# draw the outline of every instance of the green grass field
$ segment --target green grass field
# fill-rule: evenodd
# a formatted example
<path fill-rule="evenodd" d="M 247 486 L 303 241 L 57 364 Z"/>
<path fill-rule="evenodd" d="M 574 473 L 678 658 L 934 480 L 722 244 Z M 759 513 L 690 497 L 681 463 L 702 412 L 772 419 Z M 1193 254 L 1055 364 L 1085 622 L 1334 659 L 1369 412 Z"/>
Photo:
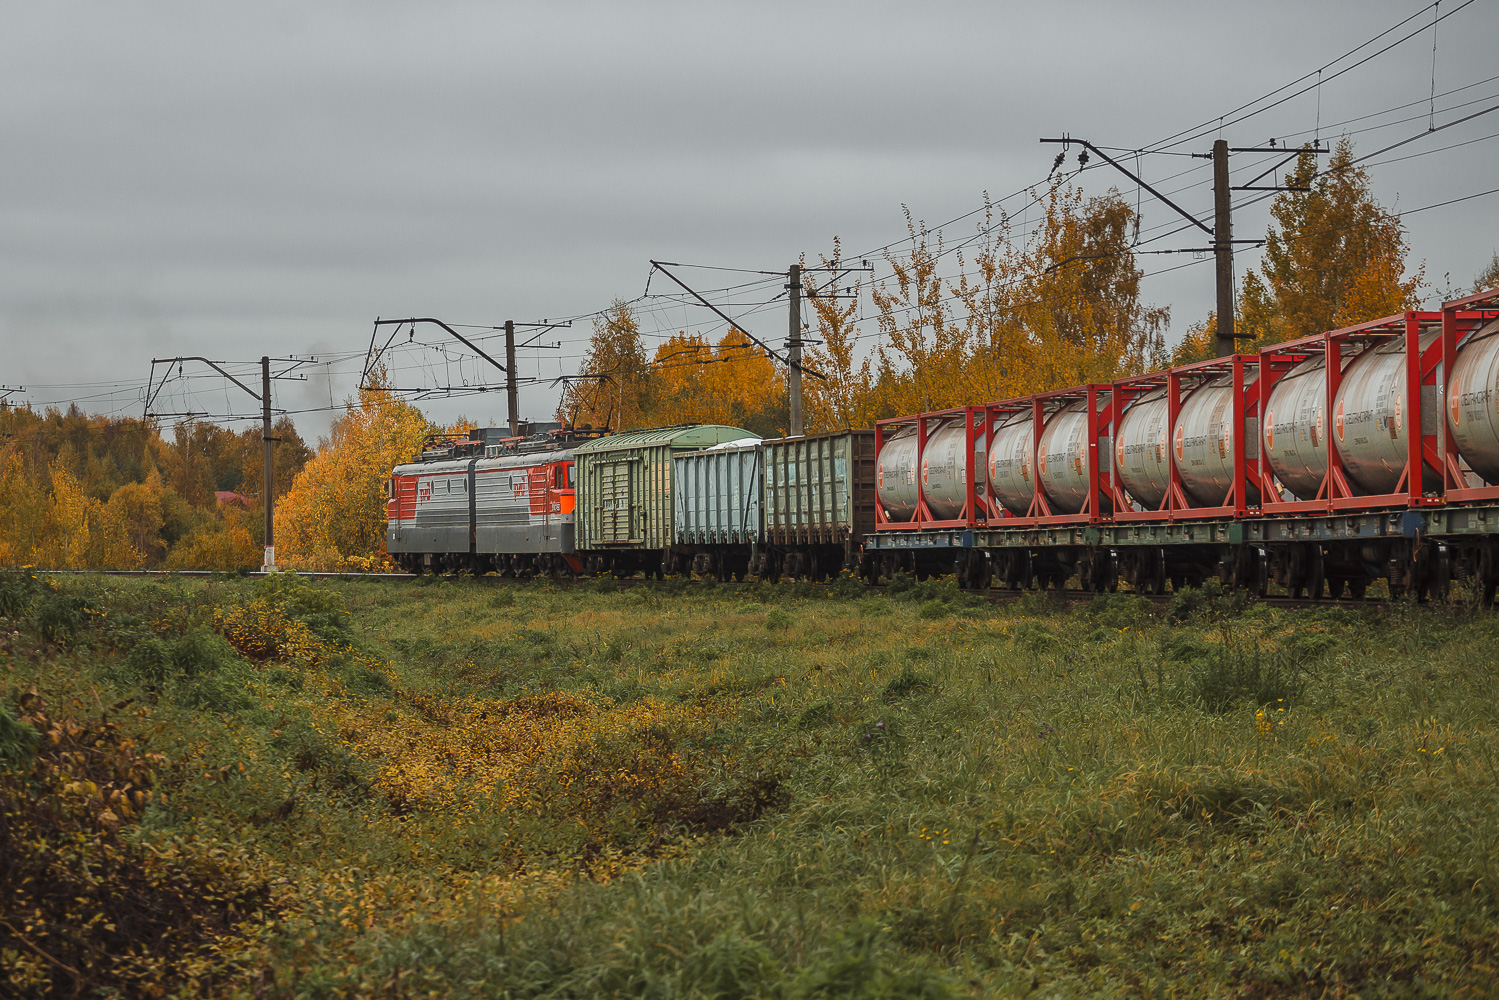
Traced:
<path fill-rule="evenodd" d="M 934 581 L 870 596 L 858 587 L 550 584 L 65 579 L 56 584 L 15 574 L 0 579 L 0 969 L 0 994 L 73 996 L 414 997 L 1484 996 L 1499 981 L 1498 620 L 1489 613 L 1398 606 L 1386 611 L 1237 609 L 1209 594 L 1185 593 L 1168 612 L 1124 594 L 1064 607 L 1039 595 L 996 609 Z"/>

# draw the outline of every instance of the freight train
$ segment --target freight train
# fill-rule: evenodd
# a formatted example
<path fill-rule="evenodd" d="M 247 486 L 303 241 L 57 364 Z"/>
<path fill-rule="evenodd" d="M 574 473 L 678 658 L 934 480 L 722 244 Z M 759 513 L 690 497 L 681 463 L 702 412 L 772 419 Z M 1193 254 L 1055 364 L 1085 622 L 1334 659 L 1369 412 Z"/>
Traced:
<path fill-rule="evenodd" d="M 1499 583 L 1499 294 L 1498 290 L 1242 354 L 1117 380 L 880 421 L 871 429 L 768 441 L 732 426 L 682 425 L 579 440 L 562 430 L 537 438 L 451 441 L 394 470 L 390 485 L 388 549 L 408 569 L 570 573 L 593 572 L 823 578 L 851 569 L 866 578 L 954 573 L 968 587 L 1115 589 L 1122 580 L 1141 592 L 1160 593 L 1212 579 L 1262 595 L 1274 583 L 1291 595 L 1360 597 L 1380 579 L 1394 596 L 1443 597 L 1455 576 L 1472 580 L 1487 601 Z"/>

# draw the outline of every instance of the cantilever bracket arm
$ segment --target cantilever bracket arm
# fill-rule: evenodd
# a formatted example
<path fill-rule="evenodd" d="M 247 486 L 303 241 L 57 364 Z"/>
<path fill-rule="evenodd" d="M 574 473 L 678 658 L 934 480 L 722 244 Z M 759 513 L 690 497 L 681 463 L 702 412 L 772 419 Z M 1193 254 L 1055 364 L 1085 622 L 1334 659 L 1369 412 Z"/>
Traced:
<path fill-rule="evenodd" d="M 149 418 L 152 404 L 168 380 L 165 376 L 161 383 L 154 383 L 154 368 L 159 364 L 179 364 L 189 361 L 196 361 L 204 363 L 246 392 L 257 401 L 263 401 L 261 394 L 251 389 L 212 360 L 202 357 L 178 357 L 165 359 L 152 359 L 152 370 L 148 382 L 148 386 L 143 417 Z"/>
<path fill-rule="evenodd" d="M 1203 223 L 1194 216 L 1183 209 L 1127 168 L 1087 141 L 1074 138 L 1041 138 L 1040 143 L 1075 143 L 1090 151 L 1123 173 L 1165 204 L 1176 211 L 1187 220 L 1210 236 L 1214 235 L 1213 228 Z"/>
<path fill-rule="evenodd" d="M 650 260 L 652 267 L 659 270 L 683 289 L 729 324 L 731 328 L 743 334 L 775 360 L 789 367 L 793 367 L 820 380 L 826 381 L 826 376 L 799 363 L 794 363 L 778 354 L 770 347 L 752 334 L 667 269 L 667 265 L 655 260 Z"/>
<path fill-rule="evenodd" d="M 436 325 L 501 371 L 508 374 L 508 369 L 456 330 L 441 320 L 429 317 L 392 320 L 377 319 L 374 324 L 370 349 L 367 355 L 365 369 L 361 377 L 361 387 L 367 382 L 369 373 L 378 362 L 380 357 L 390 345 L 390 340 L 394 339 L 395 333 L 379 351 L 374 350 L 374 339 L 380 327 L 385 326 L 399 327 L 406 324 L 429 323 Z"/>

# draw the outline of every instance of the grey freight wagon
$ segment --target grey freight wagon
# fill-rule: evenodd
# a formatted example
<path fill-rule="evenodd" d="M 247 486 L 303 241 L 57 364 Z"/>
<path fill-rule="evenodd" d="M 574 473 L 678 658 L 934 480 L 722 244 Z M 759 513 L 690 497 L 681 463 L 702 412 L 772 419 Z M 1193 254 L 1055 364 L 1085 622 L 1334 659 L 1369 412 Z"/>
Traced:
<path fill-rule="evenodd" d="M 702 451 L 683 453 L 674 457 L 676 479 L 673 544 L 667 563 L 668 572 L 712 575 L 720 579 L 744 579 L 762 534 L 763 464 L 760 439 L 752 437 L 716 445 Z"/>
<path fill-rule="evenodd" d="M 833 576 L 843 569 L 864 572 L 860 562 L 863 539 L 874 531 L 876 495 L 875 470 L 875 436 L 873 430 L 853 430 L 765 441 L 762 446 L 765 469 L 764 527 L 761 547 L 751 571 L 765 578 L 810 576 L 819 580 Z"/>

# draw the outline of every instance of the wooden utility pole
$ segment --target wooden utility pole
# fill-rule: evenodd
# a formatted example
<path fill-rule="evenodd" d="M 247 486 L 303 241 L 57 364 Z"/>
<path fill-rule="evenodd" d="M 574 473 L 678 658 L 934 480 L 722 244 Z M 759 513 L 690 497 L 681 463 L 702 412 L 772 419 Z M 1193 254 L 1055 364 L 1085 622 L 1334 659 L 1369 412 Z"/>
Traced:
<path fill-rule="evenodd" d="M 264 559 L 261 572 L 275 572 L 273 472 L 273 453 L 275 440 L 272 436 L 271 411 L 271 389 L 270 358 L 264 355 L 261 359 L 262 376 L 263 474 L 264 538 Z"/>
<path fill-rule="evenodd" d="M 788 270 L 788 281 L 790 309 L 788 351 L 787 350 L 790 417 L 789 435 L 794 437 L 803 435 L 802 394 L 802 373 L 801 362 L 802 350 L 801 327 L 801 266 L 793 263 Z"/>
<path fill-rule="evenodd" d="M 510 437 L 516 437 L 519 433 L 519 417 L 516 366 L 515 324 L 513 320 L 507 320 L 504 325 L 505 338 L 508 411 Z"/>
<path fill-rule="evenodd" d="M 1228 162 L 1229 148 L 1225 139 L 1217 139 L 1212 148 L 1215 213 L 1213 239 L 1216 268 L 1216 353 L 1219 358 L 1231 357 L 1236 353 L 1235 336 L 1235 311 L 1231 209 L 1231 194 Z"/>

